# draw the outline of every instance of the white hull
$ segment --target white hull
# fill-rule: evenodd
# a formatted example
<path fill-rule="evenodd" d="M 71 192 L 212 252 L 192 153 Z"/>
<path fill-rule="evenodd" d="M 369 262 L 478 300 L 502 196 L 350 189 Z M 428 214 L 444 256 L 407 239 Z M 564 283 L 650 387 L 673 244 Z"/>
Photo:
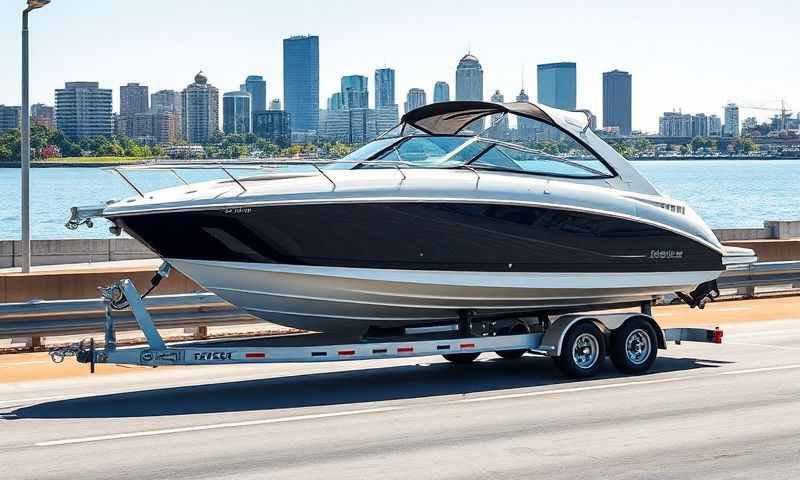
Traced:
<path fill-rule="evenodd" d="M 204 287 L 230 302 L 261 318 L 278 324 L 309 330 L 362 332 L 372 325 L 389 327 L 457 319 L 459 310 L 474 310 L 487 312 L 566 308 L 643 301 L 656 295 L 691 289 L 696 285 L 717 278 L 720 271 L 625 273 L 570 273 L 472 272 L 369 269 L 171 259 L 167 259 L 172 265 Z"/>

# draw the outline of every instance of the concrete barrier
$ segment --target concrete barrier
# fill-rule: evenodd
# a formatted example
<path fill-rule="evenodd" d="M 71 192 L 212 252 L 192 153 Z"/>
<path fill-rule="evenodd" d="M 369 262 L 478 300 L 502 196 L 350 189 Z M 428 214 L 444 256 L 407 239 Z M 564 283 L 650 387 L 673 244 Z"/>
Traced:
<path fill-rule="evenodd" d="M 155 254 L 135 239 L 129 238 L 115 238 L 113 239 L 72 239 L 50 240 L 33 240 L 31 247 L 31 259 L 33 265 L 56 265 L 82 263 L 90 263 L 111 261 L 156 258 Z M 0 268 L 18 267 L 21 263 L 21 241 L 6 240 L 0 242 Z"/>
<path fill-rule="evenodd" d="M 763 227 L 759 228 L 714 229 L 714 233 L 721 242 L 734 241 L 764 240 L 769 239 L 781 240 L 796 239 L 800 239 L 800 220 L 795 221 L 765 221 Z"/>

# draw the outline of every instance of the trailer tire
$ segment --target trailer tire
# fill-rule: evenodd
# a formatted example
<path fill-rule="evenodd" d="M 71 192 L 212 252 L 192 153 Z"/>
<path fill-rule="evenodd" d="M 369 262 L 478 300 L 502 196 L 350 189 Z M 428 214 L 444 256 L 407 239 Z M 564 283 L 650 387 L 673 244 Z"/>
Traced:
<path fill-rule="evenodd" d="M 495 353 L 499 356 L 504 359 L 512 360 L 521 358 L 527 351 L 527 349 L 520 349 L 516 350 L 506 350 L 496 351 Z M 511 327 L 507 334 L 510 335 L 517 335 L 530 333 L 530 329 L 523 323 L 518 323 Z"/>
<path fill-rule="evenodd" d="M 568 330 L 564 338 L 560 355 L 553 358 L 556 364 L 565 376 L 578 379 L 591 377 L 595 375 L 601 366 L 606 356 L 605 338 L 602 332 L 594 323 L 586 321 L 576 324 Z"/>
<path fill-rule="evenodd" d="M 612 362 L 620 372 L 628 374 L 642 374 L 648 371 L 656 359 L 658 347 L 658 338 L 652 325 L 647 321 L 641 318 L 634 318 L 627 321 L 612 333 L 610 355 Z"/>
<path fill-rule="evenodd" d="M 449 361 L 456 364 L 468 364 L 473 362 L 480 354 L 480 352 L 475 352 L 473 353 L 446 354 L 442 356 Z"/>

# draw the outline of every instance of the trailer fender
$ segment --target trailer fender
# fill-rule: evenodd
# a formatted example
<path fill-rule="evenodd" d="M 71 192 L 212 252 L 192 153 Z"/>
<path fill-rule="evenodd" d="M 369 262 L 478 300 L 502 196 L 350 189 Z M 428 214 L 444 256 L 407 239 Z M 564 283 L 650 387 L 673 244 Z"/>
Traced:
<path fill-rule="evenodd" d="M 542 338 L 540 346 L 535 350 L 540 350 L 549 356 L 556 357 L 561 355 L 564 339 L 569 329 L 580 322 L 589 321 L 595 323 L 606 335 L 608 341 L 611 333 L 620 327 L 627 321 L 634 318 L 642 318 L 652 325 L 658 339 L 658 346 L 662 349 L 666 348 L 666 343 L 663 332 L 653 318 L 645 314 L 628 312 L 630 313 L 604 314 L 598 314 L 590 315 L 576 314 L 564 315 L 556 319 L 545 332 Z"/>

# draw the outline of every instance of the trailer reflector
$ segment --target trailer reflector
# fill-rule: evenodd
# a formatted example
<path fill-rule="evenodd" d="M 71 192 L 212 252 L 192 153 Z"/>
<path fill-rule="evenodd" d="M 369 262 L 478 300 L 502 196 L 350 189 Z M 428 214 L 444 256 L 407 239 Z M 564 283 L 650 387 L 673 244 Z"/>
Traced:
<path fill-rule="evenodd" d="M 398 347 L 397 350 L 398 353 L 411 353 L 414 351 L 413 347 Z"/>
<path fill-rule="evenodd" d="M 376 349 L 373 349 L 372 352 L 374 354 L 384 354 L 388 353 L 388 349 L 386 348 L 380 348 Z"/>
<path fill-rule="evenodd" d="M 253 359 L 257 358 L 262 359 L 266 358 L 266 354 L 262 352 L 247 352 L 249 353 L 245 353 L 245 358 L 248 359 Z"/>
<path fill-rule="evenodd" d="M 437 348 L 437 350 L 448 350 L 450 349 L 450 345 L 438 345 Z"/>
<path fill-rule="evenodd" d="M 475 344 L 473 343 L 464 343 L 460 344 L 460 346 L 461 349 L 466 349 L 475 348 Z"/>
<path fill-rule="evenodd" d="M 341 350 L 343 351 L 339 351 L 338 354 L 340 356 L 344 356 L 355 355 L 355 350 Z"/>
<path fill-rule="evenodd" d="M 327 352 L 323 351 L 315 351 L 310 353 L 312 357 L 323 356 L 327 356 Z"/>

